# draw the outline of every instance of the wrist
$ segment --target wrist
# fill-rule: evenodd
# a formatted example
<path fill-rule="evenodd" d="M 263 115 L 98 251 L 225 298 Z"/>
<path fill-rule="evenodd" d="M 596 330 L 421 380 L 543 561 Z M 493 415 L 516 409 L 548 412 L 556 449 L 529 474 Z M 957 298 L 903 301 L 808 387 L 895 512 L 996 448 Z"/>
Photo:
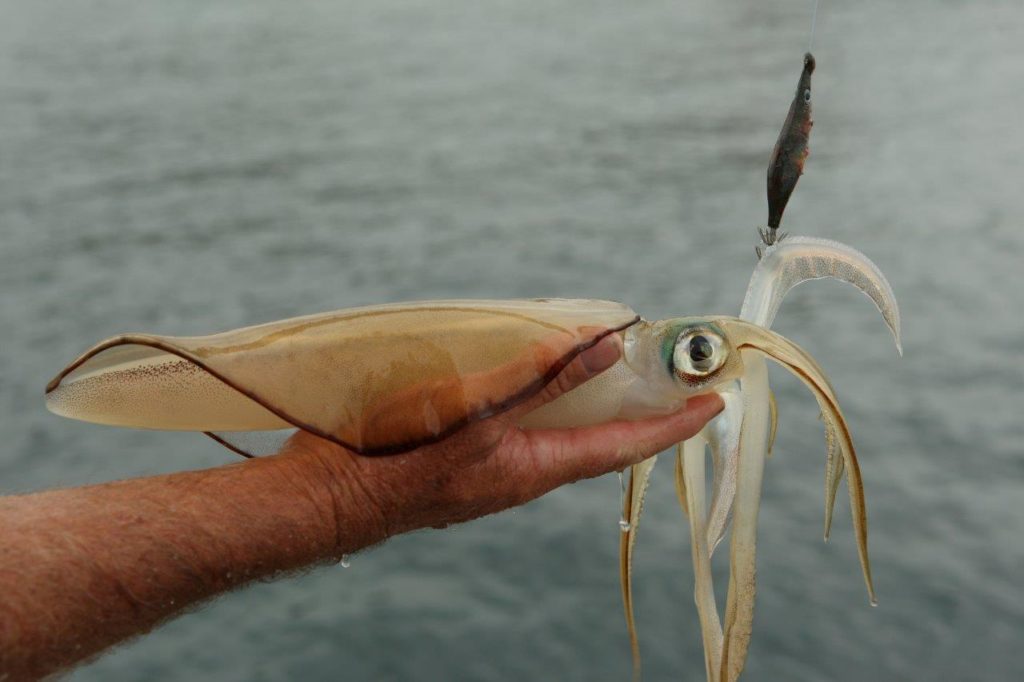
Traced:
<path fill-rule="evenodd" d="M 318 523 L 322 524 L 327 535 L 325 539 L 327 555 L 336 558 L 386 540 L 391 533 L 382 502 L 363 478 L 355 455 L 331 442 L 303 434 L 292 439 L 275 459 L 283 469 L 281 475 L 286 476 L 302 489 L 313 505 Z"/>

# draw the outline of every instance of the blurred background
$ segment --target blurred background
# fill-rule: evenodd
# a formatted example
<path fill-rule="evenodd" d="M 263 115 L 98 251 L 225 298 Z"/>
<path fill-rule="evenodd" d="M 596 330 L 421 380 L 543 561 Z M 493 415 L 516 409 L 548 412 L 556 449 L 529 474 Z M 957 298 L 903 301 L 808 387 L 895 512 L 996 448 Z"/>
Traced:
<path fill-rule="evenodd" d="M 119 430 L 59 419 L 44 411 L 43 386 L 56 371 L 96 340 L 125 330 L 190 335 L 343 307 L 409 299 L 559 296 L 620 299 L 650 318 L 738 311 L 754 260 L 755 227 L 764 224 L 766 163 L 794 91 L 808 37 L 812 0 L 646 0 L 247 2 L 103 0 L 0 2 L 0 492 L 11 493 L 219 465 L 235 456 L 200 435 Z M 759 532 L 759 592 L 747 680 L 1014 679 L 1022 671 L 1024 525 L 1022 257 L 1024 253 L 1023 6 L 1010 0 L 825 3 L 818 14 L 812 153 L 782 227 L 793 233 L 834 238 L 864 250 L 887 274 L 902 306 L 906 353 L 900 360 L 874 306 L 846 285 L 812 283 L 791 293 L 775 327 L 811 351 L 831 374 L 857 441 L 867 494 L 879 608 L 868 607 L 843 499 L 829 544 L 821 543 L 824 445 L 814 400 L 788 374 L 772 373 L 782 418 L 774 457 L 767 466 Z M 522 508 L 453 529 L 402 536 L 337 566 L 230 594 L 75 672 L 70 680 L 227 680 L 627 680 L 630 660 L 618 589 L 618 487 L 613 476 L 569 486 Z M 638 544 L 636 606 L 648 680 L 702 679 L 703 665 L 686 530 L 664 460 L 656 471 Z M 715 558 L 720 598 L 727 579 L 724 552 Z"/>

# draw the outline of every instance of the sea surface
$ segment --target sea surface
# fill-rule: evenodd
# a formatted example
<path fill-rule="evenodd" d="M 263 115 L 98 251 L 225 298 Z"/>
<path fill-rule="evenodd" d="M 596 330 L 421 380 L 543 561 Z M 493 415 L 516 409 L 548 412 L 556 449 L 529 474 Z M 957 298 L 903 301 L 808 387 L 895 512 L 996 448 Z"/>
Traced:
<path fill-rule="evenodd" d="M 766 163 L 795 87 L 808 37 L 811 2 L 804 0 L 544 0 L 369 0 L 304 2 L 176 0 L 0 1 L 0 493 L 16 493 L 224 464 L 235 456 L 200 435 L 121 430 L 59 419 L 44 410 L 43 386 L 63 365 L 100 338 L 128 330 L 193 335 L 306 313 L 380 302 L 452 297 L 593 297 L 625 301 L 649 318 L 738 311 L 754 260 L 755 227 L 764 224 Z M 878 608 L 869 607 L 858 568 L 848 509 L 841 498 L 831 543 L 821 541 L 824 445 L 814 400 L 781 370 L 772 374 L 781 414 L 778 442 L 767 468 L 759 531 L 759 592 L 746 680 L 1011 680 L 1024 672 L 1024 138 L 1024 8 L 1018 0 L 825 2 L 818 14 L 812 153 L 782 226 L 790 232 L 842 240 L 866 252 L 887 274 L 902 306 L 905 356 L 900 359 L 873 305 L 846 285 L 812 283 L 791 293 L 775 327 L 811 351 L 831 375 L 858 444 L 867 495 Z M 351 563 L 240 590 L 188 614 L 74 672 L 70 680 L 628 680 L 630 662 L 618 586 L 618 482 L 611 476 L 568 486 L 524 507 L 448 530 L 413 533 L 355 556 Z M 635 601 L 648 681 L 702 679 L 703 666 L 687 534 L 664 460 L 656 471 L 638 544 Z M 725 552 L 715 560 L 720 597 L 726 581 Z"/>

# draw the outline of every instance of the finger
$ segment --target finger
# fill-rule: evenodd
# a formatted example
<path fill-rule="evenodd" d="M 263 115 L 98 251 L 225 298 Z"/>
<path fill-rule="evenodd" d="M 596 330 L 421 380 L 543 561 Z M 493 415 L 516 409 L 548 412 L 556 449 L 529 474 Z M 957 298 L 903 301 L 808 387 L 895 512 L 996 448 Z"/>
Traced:
<path fill-rule="evenodd" d="M 593 346 L 580 353 L 560 372 L 535 395 L 508 413 L 509 417 L 514 421 L 543 405 L 574 389 L 612 366 L 620 359 L 622 352 L 622 340 L 618 334 L 610 334 L 601 339 Z"/>
<path fill-rule="evenodd" d="M 570 429 L 553 429 L 526 431 L 521 434 L 528 442 L 534 482 L 538 495 L 563 484 L 616 471 L 620 471 L 696 434 L 707 422 L 724 408 L 722 400 L 716 393 L 692 397 L 683 409 L 670 414 L 637 421 L 617 421 L 589 427 Z"/>

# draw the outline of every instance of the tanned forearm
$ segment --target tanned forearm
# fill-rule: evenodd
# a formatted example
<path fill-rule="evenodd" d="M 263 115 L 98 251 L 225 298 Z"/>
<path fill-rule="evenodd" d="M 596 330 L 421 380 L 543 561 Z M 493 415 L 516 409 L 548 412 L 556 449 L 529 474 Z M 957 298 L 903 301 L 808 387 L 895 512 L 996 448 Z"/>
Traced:
<path fill-rule="evenodd" d="M 348 495 L 334 472 L 323 472 L 325 464 L 308 451 L 298 451 L 218 468 L 0 499 L 0 678 L 16 679 L 37 678 L 90 657 L 117 642 L 152 629 L 155 625 L 203 600 L 248 582 L 329 560 L 384 540 L 384 526 L 356 491 Z M 332 478 L 327 486 L 316 478 Z"/>

